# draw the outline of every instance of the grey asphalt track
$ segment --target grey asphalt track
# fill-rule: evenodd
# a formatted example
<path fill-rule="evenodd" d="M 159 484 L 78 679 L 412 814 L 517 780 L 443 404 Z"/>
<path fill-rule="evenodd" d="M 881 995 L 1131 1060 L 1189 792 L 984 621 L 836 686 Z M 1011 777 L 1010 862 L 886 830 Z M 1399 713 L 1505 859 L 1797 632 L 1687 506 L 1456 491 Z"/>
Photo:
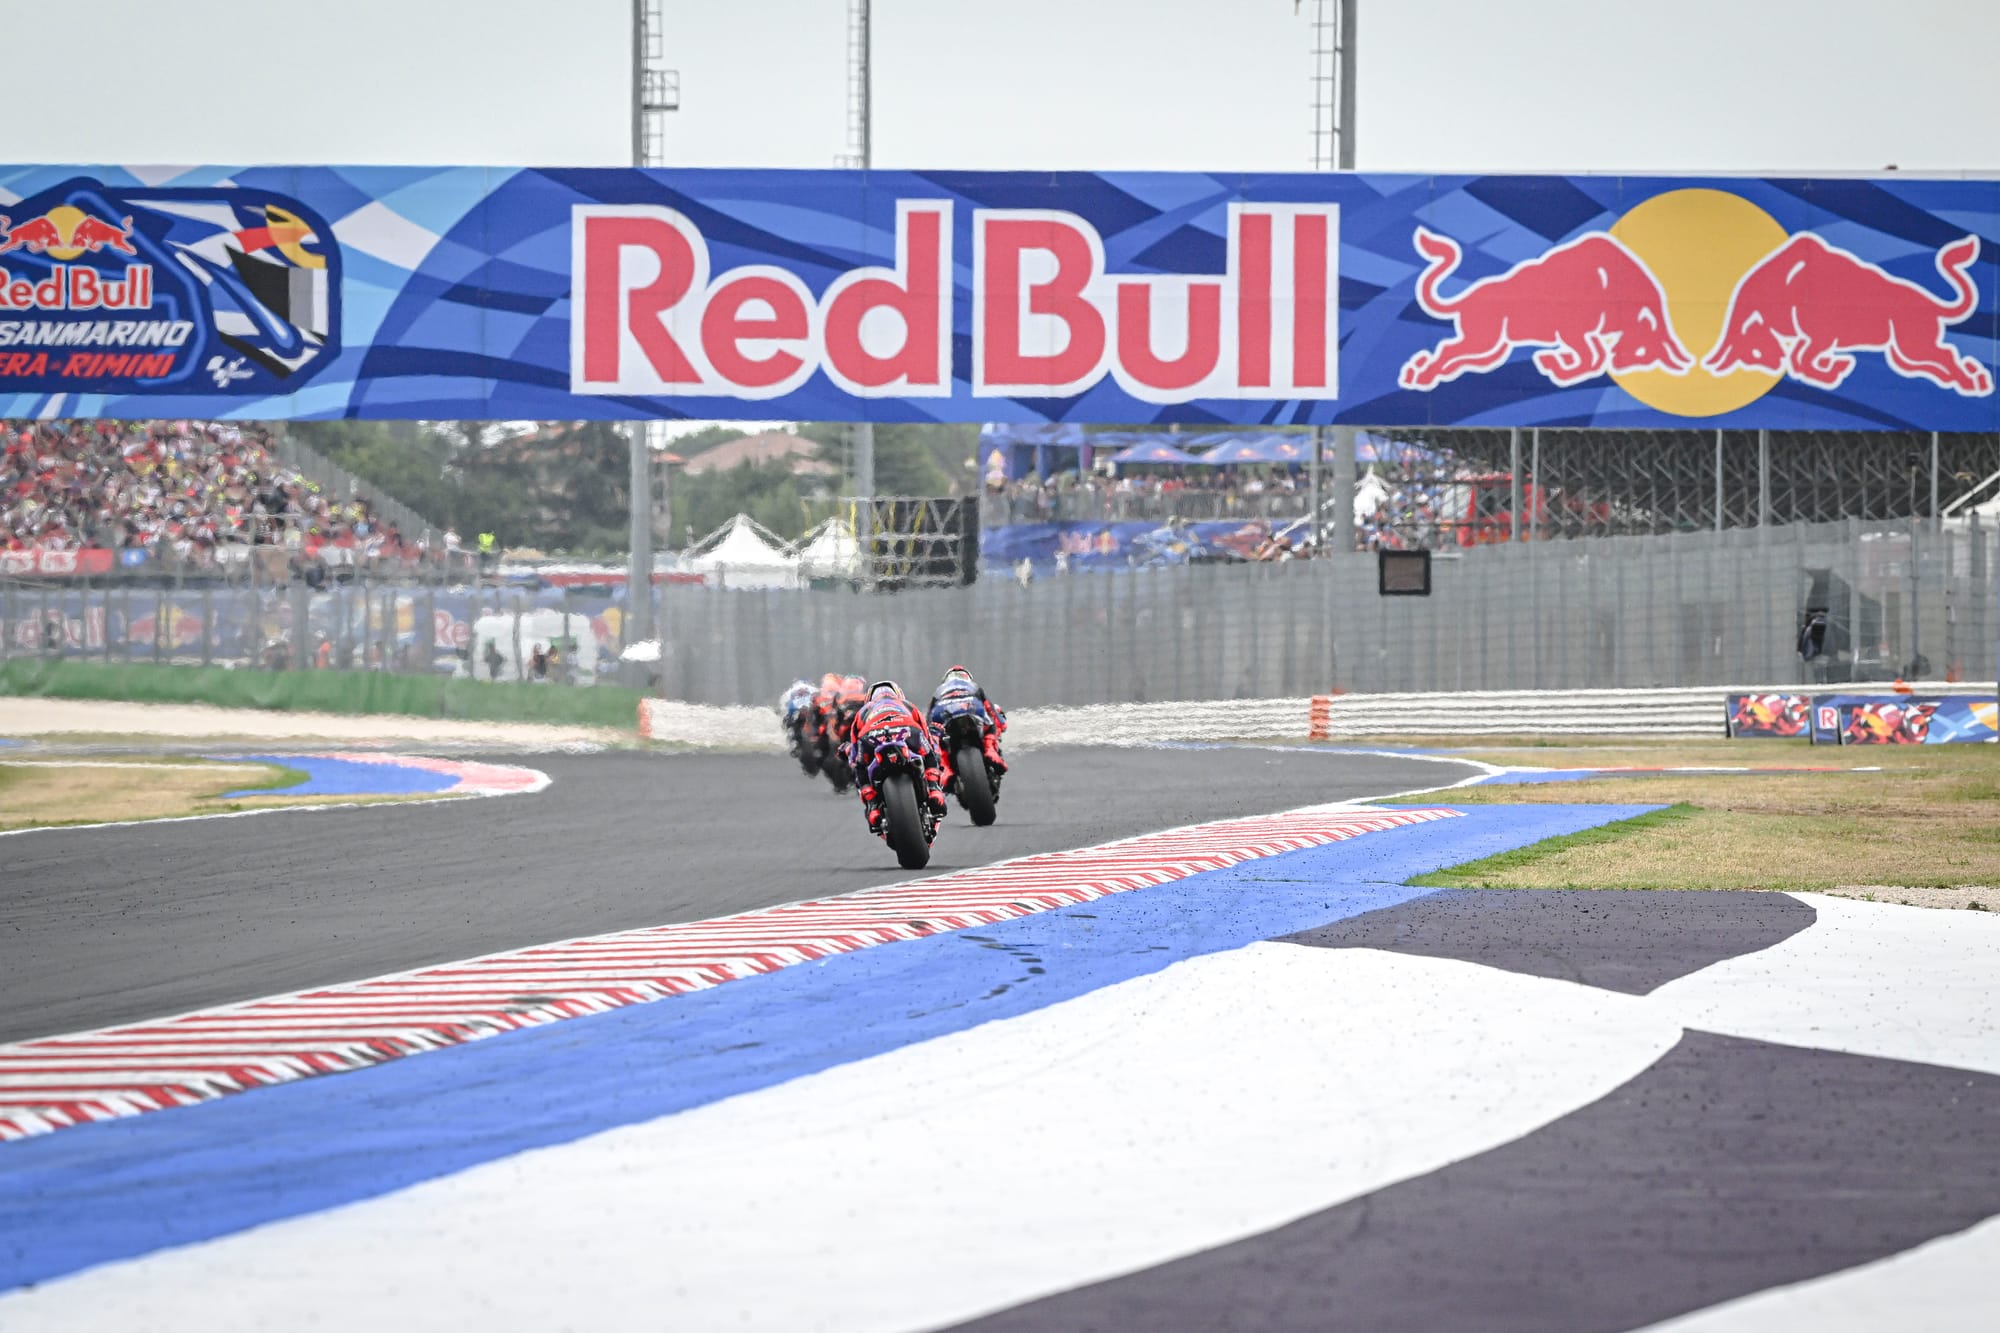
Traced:
<path fill-rule="evenodd" d="M 784 755 L 639 754 L 507 756 L 551 774 L 553 786 L 539 794 L 415 807 L 374 807 L 90 830 L 48 830 L 0 839 L 0 1041 L 12 1041 L 177 1013 L 586 934 L 710 917 L 1196 822 L 1438 785 L 1467 775 L 1455 764 L 1310 751 L 1077 749 L 1021 753 L 1005 786 L 998 825 L 975 830 L 954 807 L 925 872 L 900 872 L 885 847 L 866 833 L 857 801 L 804 778 Z"/>

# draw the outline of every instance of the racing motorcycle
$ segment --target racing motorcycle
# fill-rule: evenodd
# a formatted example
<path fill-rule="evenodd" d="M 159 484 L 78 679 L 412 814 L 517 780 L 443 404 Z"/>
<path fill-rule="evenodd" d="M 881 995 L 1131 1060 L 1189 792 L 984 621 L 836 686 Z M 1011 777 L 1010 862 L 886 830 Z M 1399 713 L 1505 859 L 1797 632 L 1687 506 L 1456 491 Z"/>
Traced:
<path fill-rule="evenodd" d="M 954 796 L 976 826 L 989 826 L 997 819 L 997 801 L 1003 771 L 989 761 L 997 742 L 993 724 L 982 705 L 953 712 L 939 721 L 934 716 L 932 733 L 945 762 L 945 790 Z"/>
<path fill-rule="evenodd" d="M 806 777 L 815 779 L 820 773 L 824 757 L 821 749 L 822 741 L 812 706 L 809 702 L 786 727 L 789 743 L 789 751 Z"/>
<path fill-rule="evenodd" d="M 871 804 L 883 813 L 878 833 L 896 853 L 901 868 L 918 870 L 927 866 L 940 819 L 926 798 L 925 757 L 915 747 L 914 728 L 889 728 L 875 734 L 872 760 L 867 774 L 861 775 L 877 794 Z"/>
<path fill-rule="evenodd" d="M 855 776 L 847 761 L 846 752 L 853 721 L 864 701 L 859 695 L 843 694 L 835 699 L 825 720 L 819 743 L 820 770 L 828 779 L 836 792 L 843 793 L 855 784 Z"/>

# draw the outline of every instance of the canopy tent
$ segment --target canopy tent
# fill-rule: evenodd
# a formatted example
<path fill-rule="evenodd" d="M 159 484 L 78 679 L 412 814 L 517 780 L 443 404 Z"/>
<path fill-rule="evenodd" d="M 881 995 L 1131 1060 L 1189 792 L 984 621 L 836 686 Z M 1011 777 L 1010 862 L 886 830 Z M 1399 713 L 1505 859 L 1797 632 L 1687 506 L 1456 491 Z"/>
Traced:
<path fill-rule="evenodd" d="M 1091 466 L 1094 439 L 1075 423 L 988 423 L 981 428 L 978 450 L 981 475 L 990 483 L 1003 482 L 1033 473 L 1045 479 L 1051 471 L 1086 470 Z"/>
<path fill-rule="evenodd" d="M 1311 461 L 1313 438 L 1300 434 L 1266 433 L 1265 434 L 1224 437 L 1224 441 L 1203 455 L 1203 461 L 1213 465 L 1250 464 L 1303 464 Z"/>
<path fill-rule="evenodd" d="M 1136 464 L 1163 464 L 1200 465 L 1209 461 L 1156 439 L 1152 441 L 1133 444 L 1112 455 L 1107 461 L 1117 465 Z"/>
<path fill-rule="evenodd" d="M 841 518 L 830 518 L 806 533 L 793 548 L 801 577 L 806 579 L 852 577 L 858 574 L 861 566 L 859 545 L 849 524 Z"/>
<path fill-rule="evenodd" d="M 781 541 L 744 514 L 740 514 L 701 542 L 688 554 L 686 569 L 701 574 L 710 585 L 741 588 L 796 588 L 799 583 L 799 559 L 785 550 Z"/>
<path fill-rule="evenodd" d="M 1090 471 L 1095 462 L 1160 462 L 1222 466 L 1245 464 L 1308 465 L 1313 455 L 1313 435 L 1307 431 L 1220 430 L 1175 435 L 1158 431 L 1089 431 L 1073 423 L 1014 424 L 990 422 L 981 429 L 979 452 L 981 474 L 991 484 L 1036 474 L 1045 479 L 1054 471 Z M 1355 463 L 1406 466 L 1451 463 L 1450 450 L 1358 430 L 1354 435 Z M 1184 458 L 1140 458 L 1132 451 L 1156 445 L 1188 455 Z M 1334 439 L 1329 431 L 1324 458 L 1331 460 Z"/>

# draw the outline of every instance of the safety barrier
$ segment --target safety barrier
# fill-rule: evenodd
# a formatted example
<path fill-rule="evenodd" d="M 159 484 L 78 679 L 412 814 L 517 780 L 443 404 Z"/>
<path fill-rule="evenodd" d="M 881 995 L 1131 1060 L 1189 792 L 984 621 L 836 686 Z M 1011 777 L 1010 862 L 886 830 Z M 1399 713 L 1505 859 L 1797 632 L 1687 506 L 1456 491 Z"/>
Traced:
<path fill-rule="evenodd" d="M 1308 704 L 1309 738 L 1321 740 L 1363 736 L 1612 735 L 1721 739 L 1726 735 L 1726 699 L 1730 694 L 1801 691 L 1795 686 L 1699 687 L 1618 690 L 1376 694 L 1314 697 Z M 1980 693 L 1990 688 L 1982 684 L 1925 682 L 1906 687 L 1918 694 Z"/>
<path fill-rule="evenodd" d="M 1368 737 L 1611 736 L 1723 739 L 1728 694 L 1800 690 L 1798 686 L 1665 688 L 1661 689 L 1357 694 L 1300 698 L 1122 704 L 1011 710 L 1007 746 L 1033 748 L 1066 745 L 1136 745 L 1179 742 L 1331 740 Z M 640 735 L 656 740 L 733 748 L 782 749 L 782 734 L 775 709 L 740 706 L 715 706 L 649 699 L 640 702 Z M 1906 687 L 1922 695 L 1992 693 L 1992 684 L 1924 682 Z"/>

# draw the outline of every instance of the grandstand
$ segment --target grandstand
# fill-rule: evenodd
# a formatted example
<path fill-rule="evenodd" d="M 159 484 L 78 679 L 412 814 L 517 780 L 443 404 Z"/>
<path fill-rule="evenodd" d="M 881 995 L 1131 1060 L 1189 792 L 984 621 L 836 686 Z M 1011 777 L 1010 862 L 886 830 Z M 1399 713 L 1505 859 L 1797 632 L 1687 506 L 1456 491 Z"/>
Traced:
<path fill-rule="evenodd" d="M 358 573 L 405 573 L 432 555 L 432 531 L 406 507 L 370 495 L 347 474 L 261 424 L 208 421 L 7 421 L 0 459 L 0 545 L 8 553 L 7 574 L 131 571 L 219 575 L 273 568 L 305 578 L 346 580 Z"/>

